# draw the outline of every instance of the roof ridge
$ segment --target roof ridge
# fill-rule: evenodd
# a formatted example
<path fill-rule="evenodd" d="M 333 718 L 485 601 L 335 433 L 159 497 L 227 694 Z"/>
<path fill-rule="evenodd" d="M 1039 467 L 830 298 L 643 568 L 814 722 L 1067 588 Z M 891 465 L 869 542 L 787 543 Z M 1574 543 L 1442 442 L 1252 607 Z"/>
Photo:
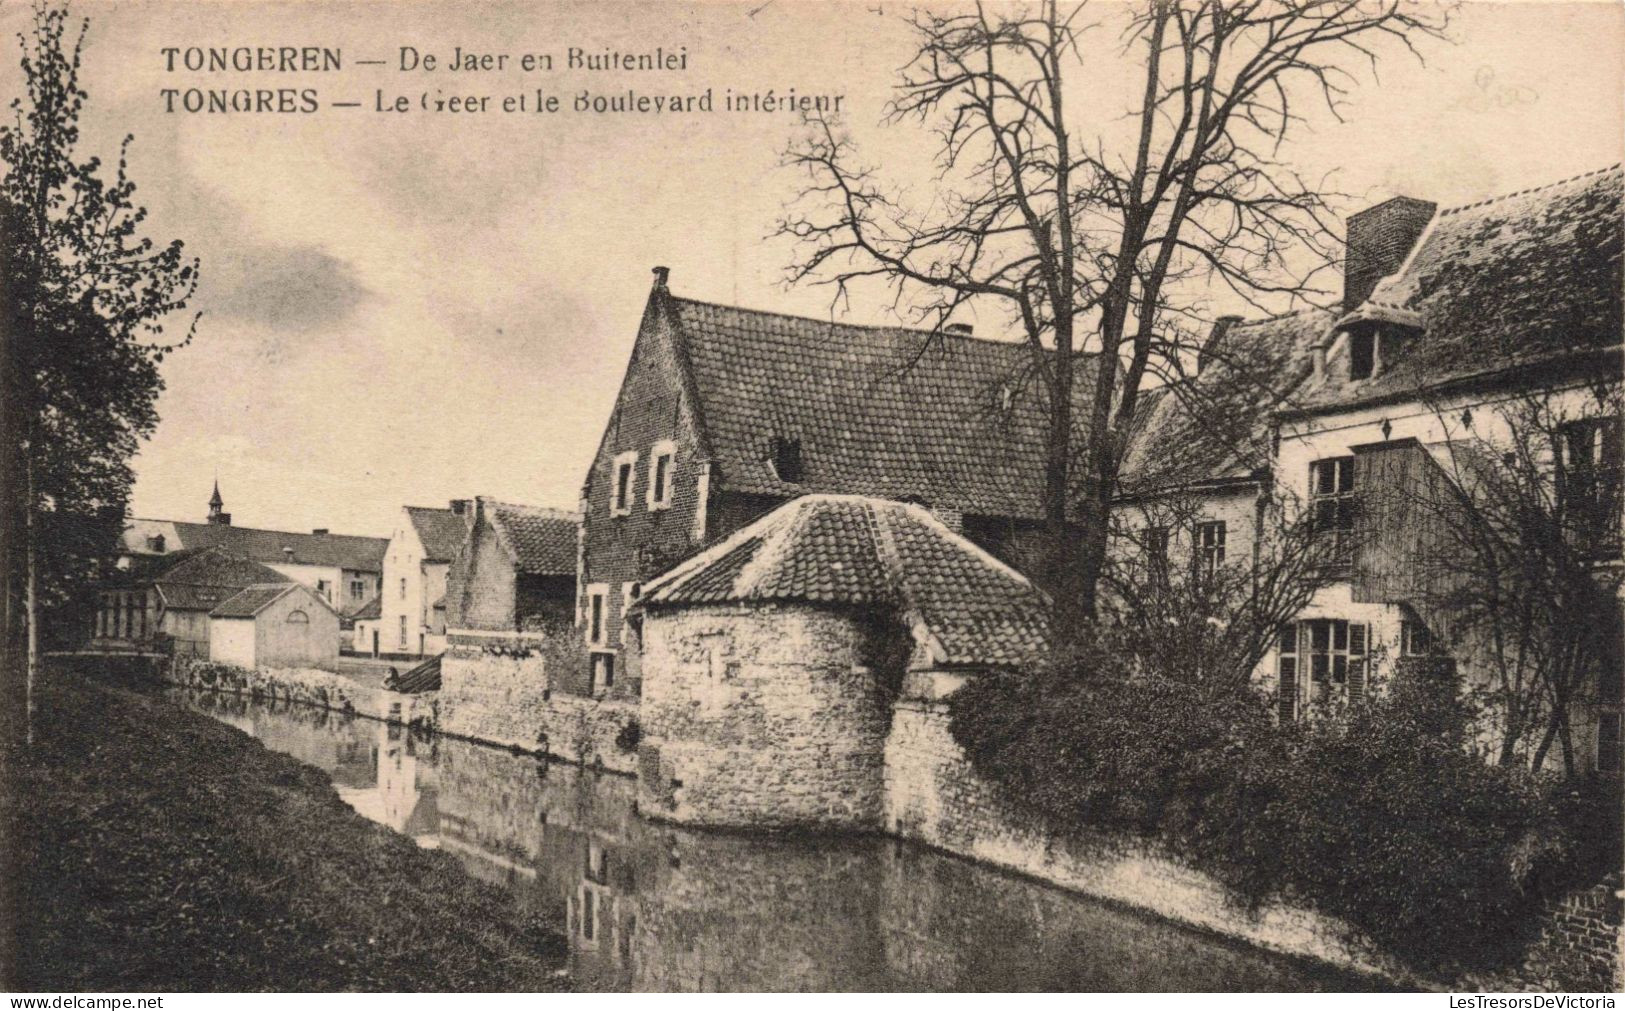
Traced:
<path fill-rule="evenodd" d="M 547 506 L 536 506 L 520 503 L 502 501 L 491 497 L 484 497 L 485 505 L 534 513 L 538 518 L 555 519 L 579 522 L 580 518 L 580 512 Z"/>
<path fill-rule="evenodd" d="M 1517 197 L 1550 189 L 1589 178 L 1620 170 L 1625 167 L 1625 161 L 1613 165 L 1581 173 L 1570 177 L 1523 189 L 1504 193 L 1477 201 L 1441 209 L 1437 213 L 1437 217 L 1449 216 L 1480 207 L 1486 206 Z"/>
<path fill-rule="evenodd" d="M 675 302 L 711 308 L 722 309 L 815 324 L 871 331 L 918 334 L 922 336 L 951 338 L 975 344 L 1020 347 L 1024 346 L 1024 342 L 1017 340 L 1007 340 L 943 330 L 934 330 L 908 326 L 845 322 L 771 310 L 729 304 L 686 297 L 668 293 L 668 297 Z"/>

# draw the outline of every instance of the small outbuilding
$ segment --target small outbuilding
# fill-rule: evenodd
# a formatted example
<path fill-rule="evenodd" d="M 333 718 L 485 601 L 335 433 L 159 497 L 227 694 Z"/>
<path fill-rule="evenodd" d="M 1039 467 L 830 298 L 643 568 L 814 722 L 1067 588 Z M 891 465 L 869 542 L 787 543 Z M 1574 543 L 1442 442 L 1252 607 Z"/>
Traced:
<path fill-rule="evenodd" d="M 250 585 L 217 606 L 210 614 L 209 657 L 214 661 L 244 667 L 307 667 L 328 663 L 338 658 L 340 638 L 340 617 L 322 597 L 302 584 L 289 582 Z"/>
<path fill-rule="evenodd" d="M 1048 638 L 1048 601 L 1029 579 L 952 530 L 921 506 L 855 496 L 817 495 L 795 499 L 648 584 L 632 616 L 643 616 L 640 784 L 647 808 L 673 820 L 719 825 L 881 828 L 887 743 L 898 698 L 929 691 L 934 680 L 958 681 L 974 672 L 1023 664 L 1042 653 Z"/>

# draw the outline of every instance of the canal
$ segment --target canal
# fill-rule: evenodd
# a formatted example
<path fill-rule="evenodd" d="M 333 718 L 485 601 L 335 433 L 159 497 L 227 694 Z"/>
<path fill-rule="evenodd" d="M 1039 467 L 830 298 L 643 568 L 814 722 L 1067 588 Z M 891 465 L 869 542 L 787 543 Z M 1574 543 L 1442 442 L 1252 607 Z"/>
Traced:
<path fill-rule="evenodd" d="M 268 747 L 327 772 L 340 797 L 359 813 L 430 848 L 440 848 L 459 859 L 471 874 L 504 887 L 518 905 L 559 925 L 570 939 L 570 974 L 579 989 L 656 991 L 929 990 L 1250 991 L 1365 988 L 1369 981 L 1229 942 L 923 848 L 876 837 L 830 836 L 798 838 L 691 831 L 645 820 L 634 812 L 634 781 L 459 740 L 419 735 L 375 721 L 296 705 L 254 702 L 238 696 L 176 690 L 177 701 L 255 736 Z"/>

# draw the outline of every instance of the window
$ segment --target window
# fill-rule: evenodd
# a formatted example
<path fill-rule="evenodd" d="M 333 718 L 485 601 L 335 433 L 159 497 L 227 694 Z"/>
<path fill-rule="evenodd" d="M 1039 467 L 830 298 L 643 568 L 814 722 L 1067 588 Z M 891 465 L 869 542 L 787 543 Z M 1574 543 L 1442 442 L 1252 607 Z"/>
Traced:
<path fill-rule="evenodd" d="M 615 654 L 607 652 L 596 652 L 592 656 L 590 693 L 595 694 L 601 690 L 606 690 L 612 687 L 614 683 L 615 667 Z"/>
<path fill-rule="evenodd" d="M 319 579 L 316 584 L 316 592 L 325 599 L 331 600 L 331 596 L 330 585 L 328 581 Z"/>
<path fill-rule="evenodd" d="M 1405 620 L 1401 626 L 1401 652 L 1403 656 L 1425 656 L 1429 653 L 1431 646 L 1431 635 L 1426 625 L 1419 621 Z"/>
<path fill-rule="evenodd" d="M 630 514 L 635 474 L 635 470 L 638 454 L 634 451 L 619 454 L 614 460 L 611 505 L 611 516 L 621 516 Z"/>
<path fill-rule="evenodd" d="M 399 599 L 405 600 L 407 595 L 407 579 L 403 576 L 399 581 Z"/>
<path fill-rule="evenodd" d="M 647 506 L 651 511 L 669 508 L 672 502 L 672 481 L 675 452 L 675 444 L 669 440 L 655 443 L 651 453 Z"/>
<path fill-rule="evenodd" d="M 590 645 L 604 645 L 606 641 L 607 625 L 607 607 L 608 587 L 604 584 L 594 584 L 588 588 L 587 621 L 586 626 L 587 640 Z"/>
<path fill-rule="evenodd" d="M 1311 462 L 1310 481 L 1310 501 L 1312 527 L 1316 535 L 1327 540 L 1335 557 L 1341 560 L 1347 560 L 1352 550 L 1356 508 L 1354 470 L 1354 457 L 1348 456 Z"/>
<path fill-rule="evenodd" d="M 364 596 L 365 592 L 365 582 L 362 580 L 350 580 L 350 594 L 352 598 L 358 600 Z"/>
<path fill-rule="evenodd" d="M 1155 564 L 1166 564 L 1168 551 L 1170 540 L 1170 529 L 1166 526 L 1149 526 L 1144 529 L 1143 540 L 1143 547 L 1148 563 Z"/>
<path fill-rule="evenodd" d="M 295 610 L 287 614 L 286 623 L 300 625 L 309 625 L 309 617 L 307 613 L 301 610 Z"/>
<path fill-rule="evenodd" d="M 1565 423 L 1559 431 L 1564 467 L 1563 505 L 1567 508 L 1574 531 L 1596 548 L 1617 548 L 1619 543 L 1619 519 L 1623 470 L 1620 420 L 1616 418 L 1582 420 Z"/>
<path fill-rule="evenodd" d="M 398 643 L 400 647 L 404 649 L 407 645 L 407 616 L 403 614 L 398 616 Z"/>
<path fill-rule="evenodd" d="M 1225 560 L 1227 524 L 1223 521 L 1209 521 L 1197 524 L 1195 533 L 1197 570 L 1202 574 L 1212 576 L 1221 568 Z"/>
<path fill-rule="evenodd" d="M 770 442 L 770 462 L 775 474 L 779 480 L 790 483 L 801 482 L 803 475 L 803 466 L 800 440 L 776 436 Z"/>
<path fill-rule="evenodd" d="M 1279 693 L 1278 704 L 1281 721 L 1288 722 L 1295 718 L 1306 691 L 1312 701 L 1323 703 L 1335 701 L 1358 702 L 1365 698 L 1368 626 L 1337 619 L 1312 619 L 1289 624 L 1282 629 L 1278 650 Z"/>
<path fill-rule="evenodd" d="M 1349 371 L 1350 379 L 1357 380 L 1369 378 L 1373 375 L 1375 365 L 1376 335 L 1375 327 L 1361 326 L 1349 332 L 1349 354 L 1350 366 Z"/>

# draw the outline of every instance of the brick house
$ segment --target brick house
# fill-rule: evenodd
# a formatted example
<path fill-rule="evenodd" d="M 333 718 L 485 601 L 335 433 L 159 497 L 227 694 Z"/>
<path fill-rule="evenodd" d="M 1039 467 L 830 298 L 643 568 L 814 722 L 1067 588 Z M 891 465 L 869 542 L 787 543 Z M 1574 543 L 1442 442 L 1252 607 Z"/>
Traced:
<path fill-rule="evenodd" d="M 468 532 L 448 568 L 444 598 L 445 624 L 448 634 L 463 632 L 516 632 L 568 626 L 572 620 L 572 601 L 575 595 L 579 524 L 576 516 L 565 511 L 505 503 L 483 496 L 471 500 L 460 514 Z"/>
<path fill-rule="evenodd" d="M 974 338 L 966 327 L 952 326 L 941 332 L 850 325 L 694 301 L 670 293 L 665 268 L 658 268 L 623 382 L 582 492 L 583 541 L 577 621 L 593 660 L 583 690 L 592 695 L 610 681 L 616 694 L 637 694 L 638 649 L 622 618 L 644 582 L 790 499 L 809 494 L 855 494 L 924 504 L 950 527 L 1016 568 L 1034 572 L 1041 531 L 1044 415 L 1027 348 L 1019 344 Z"/>

